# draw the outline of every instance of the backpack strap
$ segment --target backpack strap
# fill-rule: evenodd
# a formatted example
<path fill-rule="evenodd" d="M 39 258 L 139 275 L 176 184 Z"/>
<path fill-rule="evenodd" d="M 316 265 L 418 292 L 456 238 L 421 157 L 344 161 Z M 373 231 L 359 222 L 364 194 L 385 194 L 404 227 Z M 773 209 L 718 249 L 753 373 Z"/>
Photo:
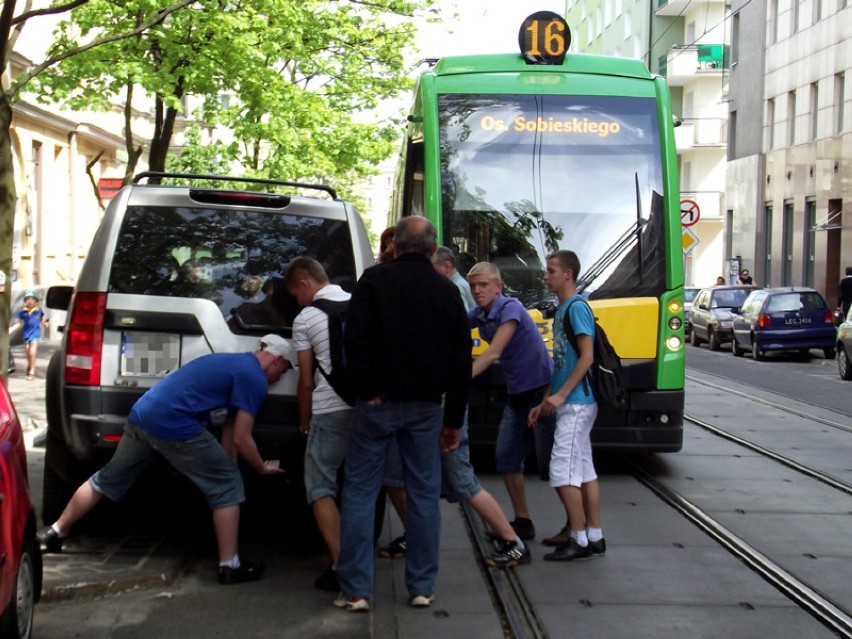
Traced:
<path fill-rule="evenodd" d="M 575 302 L 579 301 L 589 306 L 583 299 L 573 298 L 566 307 L 563 319 L 563 330 L 569 343 L 579 358 L 579 353 L 576 335 L 570 320 L 570 308 Z M 591 372 L 591 366 L 582 379 L 584 393 L 590 396 L 589 383 Z"/>

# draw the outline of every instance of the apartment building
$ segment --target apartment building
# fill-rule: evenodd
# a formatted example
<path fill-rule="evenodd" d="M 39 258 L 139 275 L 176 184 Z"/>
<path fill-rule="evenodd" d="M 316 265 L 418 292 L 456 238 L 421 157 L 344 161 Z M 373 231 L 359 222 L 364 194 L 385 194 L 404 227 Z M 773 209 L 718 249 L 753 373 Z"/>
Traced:
<path fill-rule="evenodd" d="M 804 285 L 818 288 L 833 305 L 837 299 L 837 285 L 846 266 L 852 266 L 852 91 L 850 79 L 852 36 L 852 11 L 847 0 L 768 0 L 764 2 L 734 0 L 731 4 L 731 49 L 729 158 L 726 174 L 726 233 L 732 259 L 740 258 L 760 284 L 773 286 Z"/>

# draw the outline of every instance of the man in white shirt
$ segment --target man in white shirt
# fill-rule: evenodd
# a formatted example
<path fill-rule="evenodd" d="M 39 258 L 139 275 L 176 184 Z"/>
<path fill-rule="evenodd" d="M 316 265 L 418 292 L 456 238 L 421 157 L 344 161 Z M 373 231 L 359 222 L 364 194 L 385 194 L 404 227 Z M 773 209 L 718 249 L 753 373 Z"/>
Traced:
<path fill-rule="evenodd" d="M 313 257 L 301 256 L 291 261 L 284 276 L 286 288 L 303 309 L 293 322 L 292 335 L 299 368 L 299 379 L 297 393 L 301 432 L 307 436 L 305 459 L 305 483 L 307 500 L 311 504 L 315 519 L 331 557 L 331 564 L 315 582 L 315 586 L 323 590 L 339 591 L 336 568 L 340 547 L 340 513 L 336 499 L 338 491 L 337 474 L 344 460 L 352 428 L 353 408 L 338 395 L 326 378 L 332 371 L 328 314 L 311 304 L 316 301 L 348 302 L 350 295 L 337 285 L 331 284 L 322 265 Z"/>

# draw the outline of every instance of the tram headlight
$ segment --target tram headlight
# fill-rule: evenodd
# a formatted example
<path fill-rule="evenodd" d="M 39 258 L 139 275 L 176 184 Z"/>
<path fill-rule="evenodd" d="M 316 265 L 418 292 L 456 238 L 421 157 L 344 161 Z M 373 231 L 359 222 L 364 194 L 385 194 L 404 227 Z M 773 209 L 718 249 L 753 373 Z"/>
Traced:
<path fill-rule="evenodd" d="M 679 350 L 682 346 L 682 340 L 677 336 L 673 336 L 668 338 L 666 342 L 667 347 L 671 350 L 675 351 Z"/>
<path fill-rule="evenodd" d="M 670 318 L 668 323 L 669 327 L 673 330 L 679 330 L 682 325 L 682 321 L 679 317 L 675 316 Z"/>
<path fill-rule="evenodd" d="M 673 300 L 669 302 L 668 308 L 669 312 L 673 314 L 677 313 L 682 310 L 682 303 L 678 300 Z"/>

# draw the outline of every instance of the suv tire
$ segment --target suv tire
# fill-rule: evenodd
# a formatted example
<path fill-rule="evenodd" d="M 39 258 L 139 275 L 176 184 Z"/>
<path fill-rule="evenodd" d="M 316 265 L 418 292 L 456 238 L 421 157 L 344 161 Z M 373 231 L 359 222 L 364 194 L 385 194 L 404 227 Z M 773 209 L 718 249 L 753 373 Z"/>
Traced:
<path fill-rule="evenodd" d="M 721 347 L 716 331 L 712 329 L 708 329 L 708 345 L 711 351 L 720 351 Z"/>
<path fill-rule="evenodd" d="M 690 336 L 690 341 L 691 345 L 696 347 L 700 346 L 700 340 L 694 327 L 693 326 Z"/>
<path fill-rule="evenodd" d="M 850 361 L 849 355 L 842 345 L 838 347 L 837 351 L 838 371 L 842 380 L 852 380 L 852 361 Z"/>
<path fill-rule="evenodd" d="M 735 337 L 732 337 L 732 352 L 735 357 L 742 357 L 744 352 L 738 345 Z"/>

